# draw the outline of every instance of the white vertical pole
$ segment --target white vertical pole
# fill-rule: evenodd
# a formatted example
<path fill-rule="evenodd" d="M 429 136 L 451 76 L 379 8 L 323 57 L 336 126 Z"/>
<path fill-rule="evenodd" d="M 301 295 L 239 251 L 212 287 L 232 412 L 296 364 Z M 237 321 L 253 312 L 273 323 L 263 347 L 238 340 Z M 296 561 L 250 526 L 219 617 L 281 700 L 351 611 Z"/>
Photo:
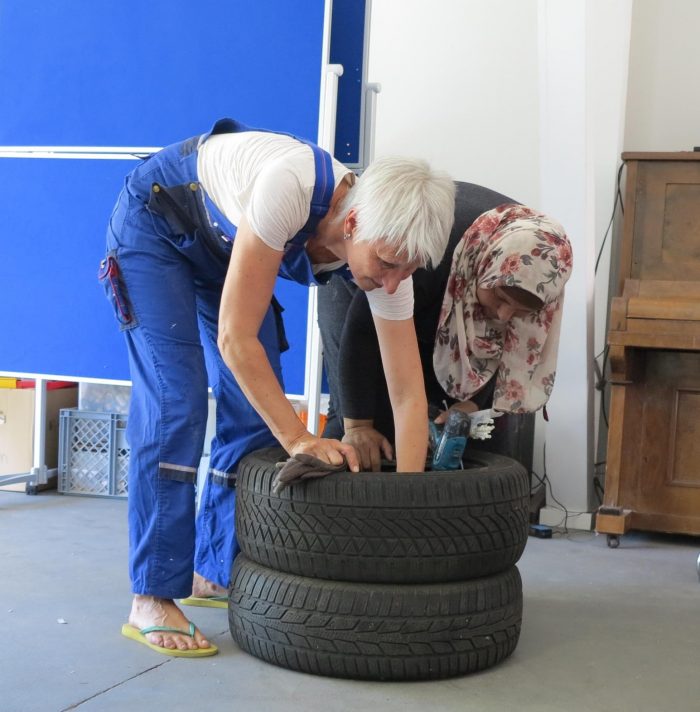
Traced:
<path fill-rule="evenodd" d="M 338 79 L 343 73 L 343 66 L 336 64 L 329 64 L 332 0 L 327 0 L 325 6 L 321 87 L 320 98 L 317 145 L 333 154 L 334 149 L 338 90 Z M 322 381 L 322 345 L 317 320 L 317 288 L 313 285 L 309 291 L 307 318 L 307 329 L 304 398 L 307 408 L 307 428 L 313 434 L 319 434 L 320 401 Z"/>
<path fill-rule="evenodd" d="M 46 422 L 47 390 L 45 378 L 37 377 L 35 381 L 34 433 L 33 444 L 33 464 L 31 472 L 34 479 L 27 484 L 35 486 L 46 484 L 47 480 L 47 470 L 45 460 Z"/>
<path fill-rule="evenodd" d="M 365 109 L 363 127 L 361 165 L 363 169 L 368 167 L 374 159 L 375 143 L 376 105 L 377 100 L 377 96 L 381 91 L 381 83 L 368 83 L 365 92 Z"/>
<path fill-rule="evenodd" d="M 320 398 L 322 383 L 322 345 L 317 320 L 317 286 L 310 287 L 307 317 L 307 350 L 305 396 L 307 407 L 307 429 L 314 435 L 319 435 Z"/>
<path fill-rule="evenodd" d="M 317 287 L 311 286 L 309 293 L 307 320 L 307 352 L 305 378 L 305 399 L 307 403 L 307 428 L 313 434 L 319 434 L 320 400 L 322 381 L 322 345 L 317 320 Z M 319 132 L 318 145 L 332 154 L 334 149 L 337 104 L 338 80 L 343 72 L 343 66 L 335 64 L 328 64 L 324 74 L 325 89 L 322 93 L 321 117 L 319 121 Z"/>

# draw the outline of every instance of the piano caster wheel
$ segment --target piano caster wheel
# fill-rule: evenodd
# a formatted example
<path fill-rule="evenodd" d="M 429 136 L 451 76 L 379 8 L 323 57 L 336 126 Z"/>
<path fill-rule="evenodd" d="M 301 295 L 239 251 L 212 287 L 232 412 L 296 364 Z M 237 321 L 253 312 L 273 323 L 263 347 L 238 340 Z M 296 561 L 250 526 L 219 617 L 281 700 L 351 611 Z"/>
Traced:
<path fill-rule="evenodd" d="M 619 535 L 609 534 L 607 536 L 607 543 L 608 547 L 614 549 L 619 547 Z M 700 556 L 699 559 L 700 562 Z"/>

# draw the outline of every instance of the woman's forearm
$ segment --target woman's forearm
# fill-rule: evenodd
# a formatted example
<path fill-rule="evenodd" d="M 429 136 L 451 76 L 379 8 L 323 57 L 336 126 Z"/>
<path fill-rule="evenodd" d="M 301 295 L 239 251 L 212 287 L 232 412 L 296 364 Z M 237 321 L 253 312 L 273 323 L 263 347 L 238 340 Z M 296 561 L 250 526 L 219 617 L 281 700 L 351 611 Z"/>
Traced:
<path fill-rule="evenodd" d="M 428 430 L 427 401 L 423 392 L 410 397 L 393 406 L 395 426 L 395 440 L 397 464 L 397 472 L 423 472 L 425 468 L 428 442 Z"/>
<path fill-rule="evenodd" d="M 261 344 L 257 338 L 228 338 L 223 333 L 219 340 L 219 348 L 225 362 L 231 370 L 249 402 L 261 416 L 279 442 L 287 451 L 300 438 L 308 434 L 307 429 L 299 418 L 282 390 Z"/>
<path fill-rule="evenodd" d="M 388 390 L 394 416 L 397 472 L 424 472 L 428 441 L 428 422 L 427 401 L 420 358 L 413 319 L 392 321 L 375 317 L 377 333 Z"/>
<path fill-rule="evenodd" d="M 264 348 L 258 337 L 262 324 L 269 309 L 282 254 L 269 247 L 253 233 L 245 219 L 239 225 L 222 294 L 219 316 L 218 347 L 224 361 L 234 375 L 247 399 L 269 427 L 272 433 L 287 451 L 300 438 L 310 435 L 286 398 L 274 372 Z"/>

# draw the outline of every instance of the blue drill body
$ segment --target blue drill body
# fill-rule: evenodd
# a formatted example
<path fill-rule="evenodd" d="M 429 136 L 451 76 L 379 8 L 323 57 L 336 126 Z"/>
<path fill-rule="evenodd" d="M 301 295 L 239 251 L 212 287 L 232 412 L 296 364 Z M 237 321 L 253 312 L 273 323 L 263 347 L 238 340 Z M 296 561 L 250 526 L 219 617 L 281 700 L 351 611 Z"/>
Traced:
<path fill-rule="evenodd" d="M 469 414 L 454 410 L 449 413 L 444 427 L 441 432 L 436 424 L 431 421 L 429 425 L 431 443 L 433 450 L 432 470 L 453 470 L 461 468 L 461 461 L 468 437 L 470 426 Z"/>

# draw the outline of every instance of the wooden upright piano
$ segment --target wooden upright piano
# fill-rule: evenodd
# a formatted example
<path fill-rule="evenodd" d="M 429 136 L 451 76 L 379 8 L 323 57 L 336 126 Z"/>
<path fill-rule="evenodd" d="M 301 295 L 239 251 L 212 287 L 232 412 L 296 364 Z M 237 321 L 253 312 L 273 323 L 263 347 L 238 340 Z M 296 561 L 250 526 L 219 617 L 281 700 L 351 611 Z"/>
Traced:
<path fill-rule="evenodd" d="M 700 152 L 671 153 L 623 153 L 627 174 L 618 296 L 612 299 L 608 340 L 611 371 L 611 393 L 604 500 L 596 515 L 596 531 L 607 534 L 610 547 L 618 546 L 620 536 L 630 529 L 693 534 L 700 534 Z"/>

